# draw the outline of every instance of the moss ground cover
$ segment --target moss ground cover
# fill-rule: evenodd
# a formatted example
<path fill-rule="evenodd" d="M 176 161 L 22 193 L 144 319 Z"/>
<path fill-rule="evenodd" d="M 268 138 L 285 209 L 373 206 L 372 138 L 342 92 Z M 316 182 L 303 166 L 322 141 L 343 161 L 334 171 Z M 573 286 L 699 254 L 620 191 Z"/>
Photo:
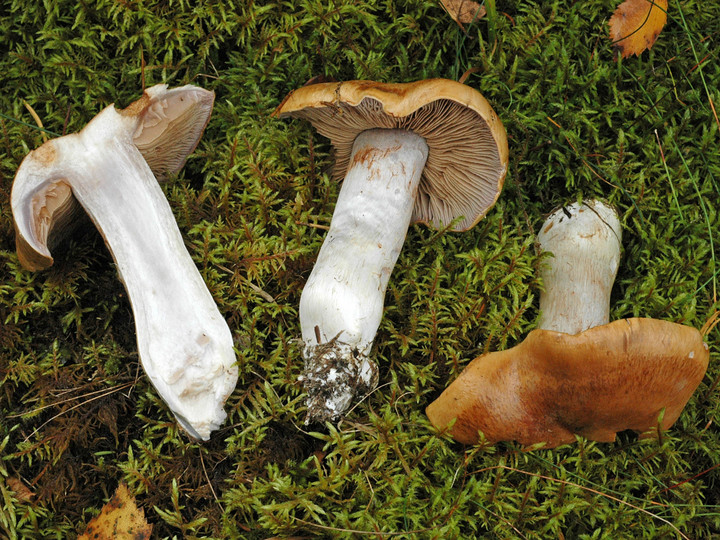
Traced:
<path fill-rule="evenodd" d="M 0 4 L 0 521 L 0 536 L 12 538 L 73 538 L 99 510 L 121 480 L 126 481 L 160 537 L 237 538 L 366 536 L 378 538 L 707 538 L 720 533 L 720 435 L 718 425 L 718 329 L 710 330 L 711 365 L 705 379 L 676 425 L 657 442 L 622 433 L 614 445 L 587 442 L 527 453 L 512 443 L 463 447 L 434 432 L 423 409 L 477 354 L 514 345 L 535 325 L 540 284 L 534 236 L 545 215 L 555 206 L 583 197 L 603 197 L 617 206 L 624 229 L 624 252 L 613 296 L 611 319 L 643 315 L 701 327 L 718 311 L 720 160 L 718 146 L 720 3 L 670 0 L 668 24 L 650 53 L 615 62 L 606 27 L 615 2 L 498 2 L 489 16 L 461 30 L 435 2 L 409 1 L 77 1 L 37 2 L 9 0 Z M 510 171 L 498 205 L 471 232 L 460 234 L 413 227 L 389 284 L 376 347 L 381 386 L 337 426 L 303 426 L 303 398 L 297 377 L 302 369 L 297 304 L 329 222 L 339 186 L 330 179 L 331 147 L 306 124 L 269 117 L 285 94 L 315 76 L 404 82 L 429 77 L 458 78 L 472 68 L 468 81 L 494 105 L 510 136 Z M 36 275 L 21 270 L 16 257 L 9 197 L 13 175 L 24 155 L 45 137 L 23 105 L 28 103 L 53 135 L 80 130 L 106 104 L 128 105 L 148 85 L 198 83 L 217 92 L 216 107 L 202 142 L 182 172 L 163 186 L 189 249 L 235 336 L 241 380 L 227 404 L 228 422 L 207 444 L 196 444 L 183 435 L 139 368 L 131 311 L 102 238 L 88 226 L 73 236 L 51 270 Z"/>

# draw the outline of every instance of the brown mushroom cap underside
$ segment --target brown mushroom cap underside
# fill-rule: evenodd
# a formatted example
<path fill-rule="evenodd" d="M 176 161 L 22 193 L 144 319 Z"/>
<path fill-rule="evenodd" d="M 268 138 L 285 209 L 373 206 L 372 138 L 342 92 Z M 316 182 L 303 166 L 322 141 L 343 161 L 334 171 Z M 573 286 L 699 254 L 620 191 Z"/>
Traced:
<path fill-rule="evenodd" d="M 195 150 L 206 127 L 209 122 L 214 102 L 214 92 L 198 88 L 181 87 L 168 90 L 166 85 L 156 85 L 145 91 L 142 97 L 118 112 L 126 116 L 141 116 L 142 119 L 133 137 L 134 143 L 158 180 L 162 181 L 169 175 L 175 174 L 181 170 L 190 154 Z"/>
<path fill-rule="evenodd" d="M 21 265 L 26 269 L 33 271 L 41 270 L 53 265 L 54 261 L 50 253 L 63 238 L 72 232 L 76 225 L 80 216 L 80 206 L 72 194 L 70 186 L 61 179 L 57 179 L 42 186 L 31 196 L 29 214 L 22 216 L 15 216 L 16 250 Z M 27 240 L 18 225 L 17 219 L 25 219 L 31 222 L 26 228 L 33 231 L 36 238 L 44 249 L 39 251 L 34 247 L 38 244 Z M 40 149 L 47 149 L 46 145 L 52 145 L 52 141 L 48 141 Z"/>
<path fill-rule="evenodd" d="M 527 445 L 545 442 L 546 449 L 575 441 L 575 434 L 601 442 L 613 442 L 617 432 L 629 429 L 642 433 L 658 427 L 659 418 L 664 408 L 660 427 L 665 430 L 673 424 L 703 377 L 709 361 L 709 353 L 700 333 L 694 328 L 664 321 L 637 318 L 620 320 L 573 335 L 543 330 L 533 330 L 522 343 L 509 350 L 486 354 L 475 359 L 426 411 L 431 423 L 441 430 L 456 420 L 449 433 L 458 441 L 465 444 L 476 444 L 480 430 L 489 442 L 514 441 Z"/>
<path fill-rule="evenodd" d="M 412 220 L 439 227 L 448 225 L 462 215 L 452 228 L 457 231 L 467 230 L 476 224 L 496 202 L 502 188 L 508 164 L 508 149 L 505 129 L 493 109 L 480 93 L 468 86 L 451 80 L 432 79 L 410 83 L 391 84 L 363 81 L 318 84 L 302 87 L 289 94 L 273 114 L 281 117 L 290 116 L 309 120 L 320 134 L 330 139 L 335 149 L 335 177 L 342 179 L 348 170 L 354 140 L 360 132 L 371 129 L 405 129 L 415 132 L 427 141 L 429 152 L 415 203 Z"/>

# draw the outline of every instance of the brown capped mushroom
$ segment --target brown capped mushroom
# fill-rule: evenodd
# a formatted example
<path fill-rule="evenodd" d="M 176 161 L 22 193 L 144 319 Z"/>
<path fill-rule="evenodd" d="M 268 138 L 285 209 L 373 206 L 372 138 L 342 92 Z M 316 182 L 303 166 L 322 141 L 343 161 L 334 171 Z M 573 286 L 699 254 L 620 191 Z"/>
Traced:
<path fill-rule="evenodd" d="M 628 429 L 643 432 L 658 426 L 658 418 L 664 409 L 660 428 L 668 429 L 678 418 L 685 404 L 703 378 L 709 359 L 708 349 L 697 329 L 682 325 L 651 319 L 636 318 L 616 321 L 574 335 L 546 330 L 533 330 L 517 347 L 481 356 L 469 364 L 460 375 L 426 411 L 433 425 L 441 429 L 456 421 L 449 430 L 454 439 L 465 444 L 478 442 L 478 431 L 482 431 L 487 441 L 516 441 L 528 445 L 545 442 L 546 449 L 575 441 L 575 434 L 597 441 L 613 442 L 617 432 Z"/>
<path fill-rule="evenodd" d="M 615 276 L 619 257 L 620 227 L 614 211 L 600 202 L 596 201 L 565 207 L 549 217 L 543 226 L 538 240 L 543 250 L 553 249 L 554 255 L 543 272 L 545 291 L 541 295 L 541 328 L 530 332 L 523 342 L 509 350 L 485 354 L 472 361 L 459 376 L 426 410 L 431 423 L 439 429 L 447 428 L 454 439 L 466 444 L 477 443 L 481 431 L 488 442 L 517 441 L 526 445 L 542 443 L 548 448 L 575 441 L 575 435 L 602 442 L 613 442 L 617 432 L 629 429 L 642 433 L 671 427 L 704 375 L 709 361 L 708 348 L 697 329 L 659 320 L 635 318 L 608 323 L 610 287 Z M 559 306 L 551 305 L 555 298 Z"/>
<path fill-rule="evenodd" d="M 467 86 L 450 80 L 437 79 L 404 84 L 388 84 L 365 81 L 317 84 L 300 88 L 289 95 L 274 114 L 308 119 L 321 134 L 331 139 L 336 155 L 335 176 L 344 179 L 329 231 L 301 297 L 300 310 L 305 362 L 303 380 L 308 396 L 308 420 L 335 419 L 347 409 L 356 394 L 371 391 L 377 382 L 377 367 L 369 355 L 381 318 L 386 287 L 411 222 L 420 222 L 439 227 L 454 225 L 454 230 L 467 230 L 480 220 L 499 197 L 507 167 L 508 150 L 505 130 L 494 111 L 480 93 Z"/>
<path fill-rule="evenodd" d="M 21 263 L 31 271 L 45 268 L 53 264 L 49 242 L 57 232 L 63 234 L 79 203 L 100 231 L 116 263 L 134 313 L 140 360 L 151 381 L 185 430 L 196 438 L 208 439 L 211 431 L 217 429 L 226 416 L 222 406 L 236 384 L 237 373 L 231 333 L 194 263 L 187 252 L 170 207 L 152 172 L 161 175 L 178 171 L 196 145 L 209 119 L 214 99 L 214 93 L 192 86 L 168 90 L 166 85 L 157 85 L 147 90 L 139 100 L 122 111 L 110 105 L 97 115 L 82 131 L 51 140 L 27 155 L 18 169 L 13 185 L 11 200 L 17 235 L 17 250 Z"/>

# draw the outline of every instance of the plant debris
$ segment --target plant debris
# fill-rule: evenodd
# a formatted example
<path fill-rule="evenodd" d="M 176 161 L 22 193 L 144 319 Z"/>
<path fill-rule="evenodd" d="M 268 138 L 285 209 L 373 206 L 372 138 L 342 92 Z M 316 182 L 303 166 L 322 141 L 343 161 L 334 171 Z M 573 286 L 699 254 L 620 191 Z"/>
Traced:
<path fill-rule="evenodd" d="M 469 24 L 478 20 L 486 15 L 486 10 L 485 6 L 471 0 L 441 0 L 443 6 L 451 17 L 462 27 L 463 24 Z"/>
<path fill-rule="evenodd" d="M 129 492 L 127 486 L 121 482 L 111 499 L 103 507 L 99 515 L 92 519 L 88 525 L 85 533 L 79 536 L 77 540 L 145 540 L 150 538 L 152 527 L 145 519 L 143 510 L 137 506 L 134 498 Z"/>
<path fill-rule="evenodd" d="M 667 10 L 668 4 L 667 0 L 627 0 L 619 5 L 609 22 L 610 30 L 610 37 L 617 52 L 624 58 L 634 55 L 639 56 L 643 51 L 651 49 L 667 21 Z"/>

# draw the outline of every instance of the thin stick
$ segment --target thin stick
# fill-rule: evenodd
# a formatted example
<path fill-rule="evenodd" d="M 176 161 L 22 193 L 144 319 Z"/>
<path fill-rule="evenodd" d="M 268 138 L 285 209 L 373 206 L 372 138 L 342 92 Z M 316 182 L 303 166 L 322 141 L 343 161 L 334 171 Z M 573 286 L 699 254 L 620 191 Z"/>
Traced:
<path fill-rule="evenodd" d="M 202 449 L 200 449 L 199 454 L 202 467 L 206 479 L 215 500 L 219 507 L 223 510 L 222 504 L 220 502 L 213 487 L 206 469 L 202 453 Z"/>
<path fill-rule="evenodd" d="M 30 104 L 23 100 L 23 104 L 35 121 L 38 127 L 40 128 L 43 139 L 43 142 L 47 142 L 48 138 L 42 122 L 40 118 Z"/>
<path fill-rule="evenodd" d="M 712 111 L 717 125 L 720 129 L 720 121 L 717 114 L 712 97 L 708 94 L 708 99 L 711 106 Z"/>
<path fill-rule="evenodd" d="M 705 336 L 709 334 L 712 330 L 720 321 L 719 316 L 720 318 L 720 310 L 713 313 L 704 324 L 700 330 L 701 335 Z"/>
<path fill-rule="evenodd" d="M 52 417 L 45 422 L 39 426 L 22 441 L 27 442 L 32 436 L 45 426 L 54 420 L 58 418 L 66 413 L 71 411 L 93 401 L 107 396 L 119 391 L 122 388 L 114 388 L 106 393 L 97 396 L 73 406 L 63 411 Z"/>
<path fill-rule="evenodd" d="M 273 296 L 268 293 L 261 288 L 239 274 L 226 267 L 227 266 L 219 265 L 217 267 L 226 272 L 234 277 L 237 275 L 239 279 L 243 280 L 252 290 L 261 296 L 267 301 L 271 303 L 277 303 Z"/>
<path fill-rule="evenodd" d="M 7 418 L 16 418 L 36 413 L 48 408 L 52 407 L 71 401 L 87 397 L 107 391 L 107 389 L 103 389 L 68 398 L 43 406 L 25 412 L 8 415 Z M 111 389 L 114 391 L 123 389 L 134 384 L 131 382 Z"/>
<path fill-rule="evenodd" d="M 328 226 L 322 225 L 305 222 L 297 222 L 296 220 L 295 224 L 299 226 L 305 226 L 324 230 L 328 230 L 331 228 Z"/>

